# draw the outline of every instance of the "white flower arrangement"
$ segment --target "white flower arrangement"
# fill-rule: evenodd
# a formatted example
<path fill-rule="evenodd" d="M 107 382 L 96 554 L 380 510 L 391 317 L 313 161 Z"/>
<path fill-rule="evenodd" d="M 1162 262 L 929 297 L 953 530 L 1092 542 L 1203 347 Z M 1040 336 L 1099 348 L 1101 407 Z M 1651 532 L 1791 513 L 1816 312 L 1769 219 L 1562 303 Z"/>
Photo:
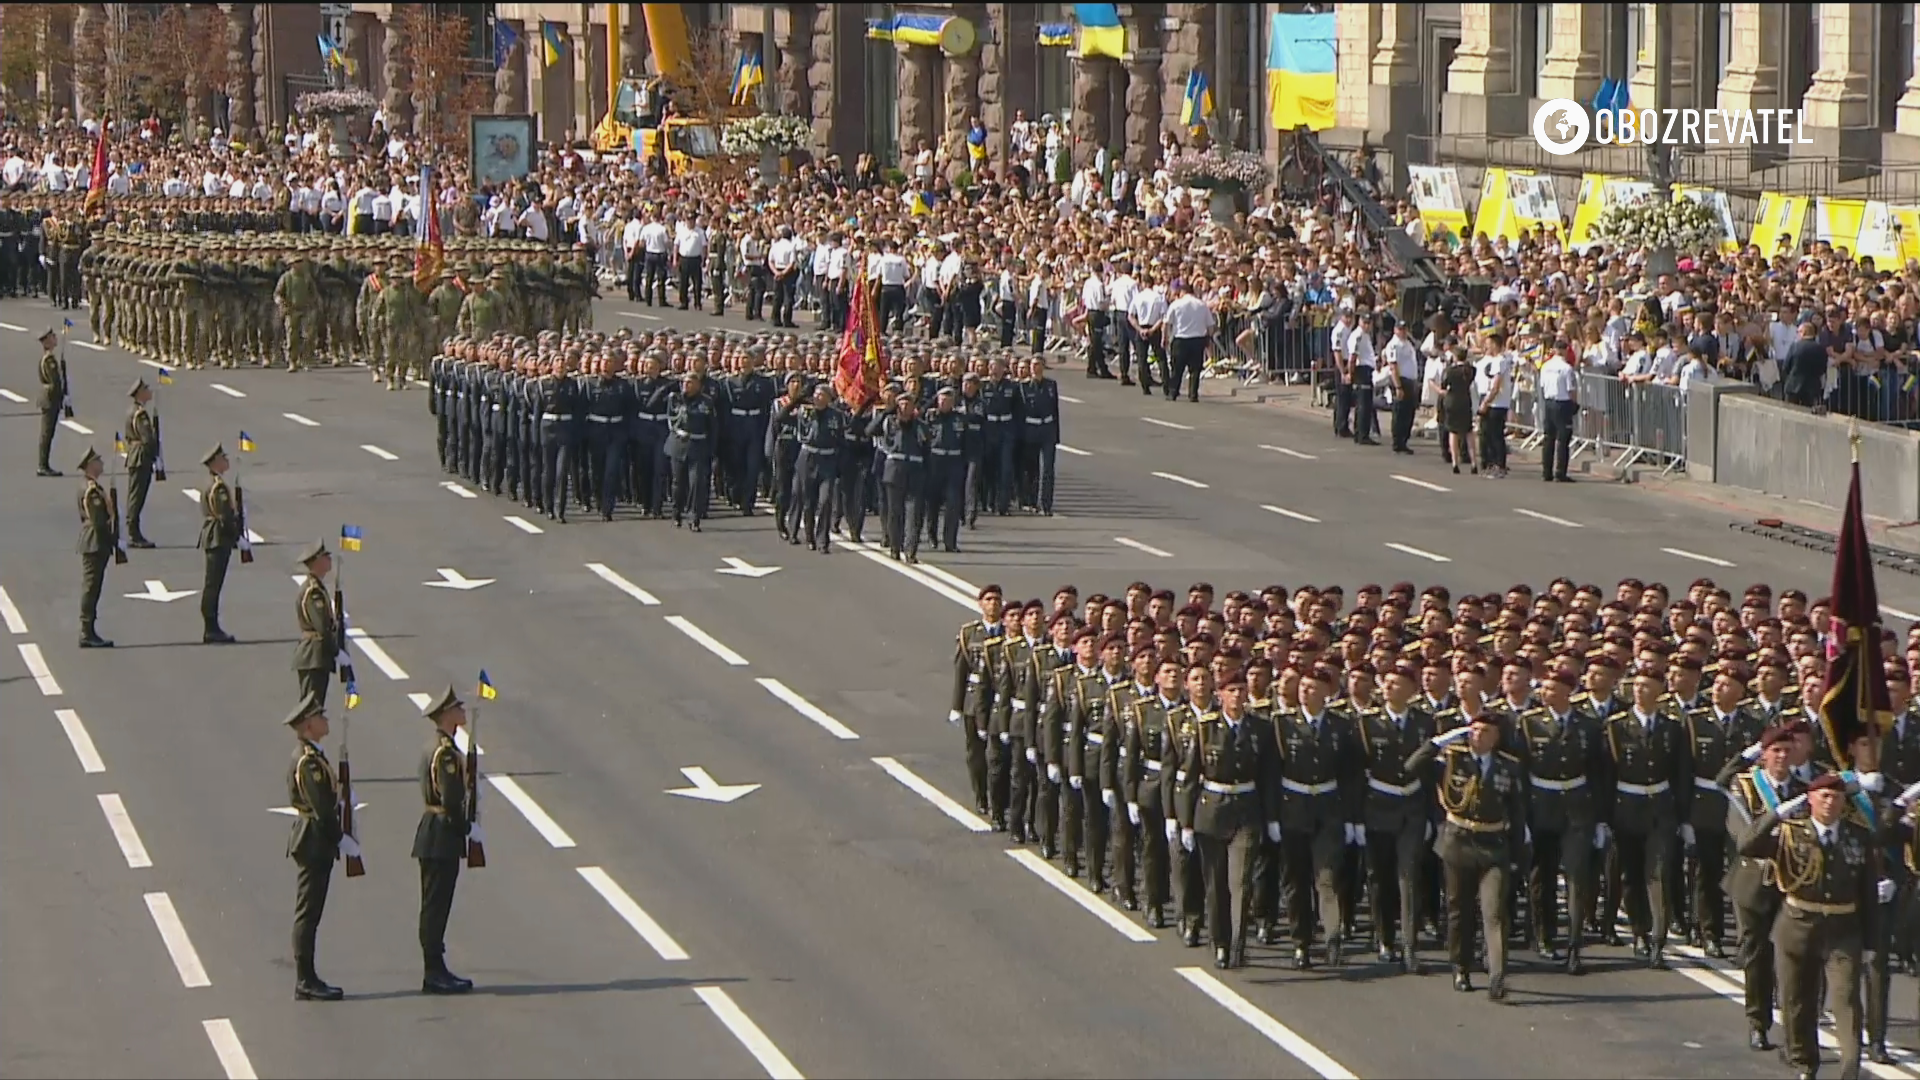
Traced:
<path fill-rule="evenodd" d="M 1270 169 L 1258 155 L 1244 151 L 1216 148 L 1202 152 L 1184 152 L 1177 155 L 1168 163 L 1168 169 L 1175 182 L 1190 188 L 1248 189 L 1263 187 L 1269 182 Z"/>
<path fill-rule="evenodd" d="M 755 116 L 728 122 L 722 133 L 721 148 L 727 154 L 733 156 L 755 156 L 768 151 L 785 154 L 807 147 L 813 142 L 812 124 L 796 116 L 782 114 Z"/>
<path fill-rule="evenodd" d="M 1695 255 L 1716 250 L 1723 239 L 1719 217 L 1711 206 L 1688 198 L 1666 201 L 1655 196 L 1605 210 L 1595 225 L 1594 237 L 1605 244 L 1625 249 L 1671 250 L 1678 256 Z"/>
<path fill-rule="evenodd" d="M 355 86 L 345 89 L 307 92 L 295 100 L 295 112 L 302 117 L 318 117 L 349 116 L 374 112 L 379 106 L 379 101 L 367 90 Z"/>

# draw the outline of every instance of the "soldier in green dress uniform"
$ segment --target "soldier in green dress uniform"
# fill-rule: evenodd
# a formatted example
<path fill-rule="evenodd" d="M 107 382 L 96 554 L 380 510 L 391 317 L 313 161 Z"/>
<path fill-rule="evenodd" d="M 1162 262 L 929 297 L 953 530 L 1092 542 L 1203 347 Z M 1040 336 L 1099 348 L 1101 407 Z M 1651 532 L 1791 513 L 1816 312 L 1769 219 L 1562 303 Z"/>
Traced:
<path fill-rule="evenodd" d="M 302 696 L 311 695 L 324 706 L 328 685 L 335 669 L 342 638 L 323 580 L 332 568 L 331 554 L 323 541 L 316 541 L 301 553 L 299 561 L 309 574 L 301 587 L 296 608 L 296 617 L 300 631 L 292 662 Z"/>
<path fill-rule="evenodd" d="M 104 463 L 95 450 L 89 447 L 78 466 L 87 481 L 79 500 L 80 532 L 77 547 L 83 565 L 83 594 L 81 604 L 79 645 L 83 648 L 110 648 L 114 643 L 96 633 L 97 609 L 108 564 L 119 545 L 118 525 L 106 492 L 98 482 Z"/>
<path fill-rule="evenodd" d="M 420 862 L 421 888 L 419 935 L 424 964 L 423 993 L 454 994 L 470 991 L 473 982 L 453 974 L 444 963 L 445 936 L 463 855 L 467 852 L 469 839 L 481 840 L 479 823 L 470 821 L 466 760 L 455 742 L 454 733 L 466 724 L 464 705 L 450 686 L 423 710 L 423 716 L 433 723 L 436 733 L 420 759 L 419 774 L 424 808 L 416 830 L 412 856 Z"/>
<path fill-rule="evenodd" d="M 153 397 L 153 391 L 143 379 L 137 379 L 129 393 L 133 404 L 126 419 L 125 430 L 128 499 L 126 509 L 126 525 L 129 547 L 150 549 L 156 546 L 144 536 L 141 524 L 144 508 L 161 459 L 160 431 L 155 417 L 146 407 Z M 165 480 L 164 472 L 158 472 L 159 479 Z"/>
<path fill-rule="evenodd" d="M 219 616 L 220 601 L 232 553 L 240 541 L 243 527 L 232 489 L 223 478 L 231 465 L 222 446 L 217 445 L 202 457 L 201 462 L 209 471 L 212 479 L 201 500 L 203 518 L 197 545 L 204 552 L 204 570 L 201 607 L 203 622 L 203 644 L 231 644 L 235 639 L 221 628 Z"/>
<path fill-rule="evenodd" d="M 296 968 L 295 1000 L 338 1001 L 344 991 L 321 980 L 314 967 L 317 931 L 324 912 L 333 866 L 342 853 L 358 855 L 358 843 L 343 834 L 338 777 L 320 745 L 330 730 L 321 700 L 305 694 L 285 721 L 299 740 L 287 773 L 288 797 L 295 814 L 286 854 L 296 862 L 297 876 L 293 934 L 293 946 Z"/>

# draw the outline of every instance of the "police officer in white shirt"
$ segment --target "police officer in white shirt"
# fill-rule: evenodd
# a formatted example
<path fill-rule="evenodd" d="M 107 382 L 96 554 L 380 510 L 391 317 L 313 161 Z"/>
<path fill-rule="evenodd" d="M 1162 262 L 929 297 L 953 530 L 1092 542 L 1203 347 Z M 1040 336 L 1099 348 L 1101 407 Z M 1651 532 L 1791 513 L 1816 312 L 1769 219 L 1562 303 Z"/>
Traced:
<path fill-rule="evenodd" d="M 1392 336 L 1382 350 L 1380 359 L 1392 401 L 1390 436 L 1393 453 L 1411 454 L 1410 441 L 1420 397 L 1420 352 L 1412 339 L 1409 326 L 1402 322 L 1394 322 Z"/>
<path fill-rule="evenodd" d="M 1106 268 L 1096 264 L 1081 287 L 1081 300 L 1084 311 L 1087 336 L 1087 378 L 1110 379 L 1115 378 L 1107 365 L 1106 354 L 1110 312 Z"/>
<path fill-rule="evenodd" d="M 882 332 L 904 332 L 907 307 L 907 285 L 913 274 L 913 268 L 906 258 L 899 253 L 897 241 L 889 237 L 883 243 L 881 252 L 873 262 L 872 277 L 878 284 L 879 301 L 878 308 Z"/>
<path fill-rule="evenodd" d="M 1197 402 L 1199 381 L 1205 360 L 1207 345 L 1215 327 L 1215 319 L 1211 306 L 1189 291 L 1185 281 L 1176 279 L 1173 284 L 1174 299 L 1169 305 L 1165 320 L 1166 333 L 1169 339 L 1170 367 L 1166 384 L 1167 400 L 1177 400 L 1181 378 L 1185 373 L 1190 401 Z"/>
<path fill-rule="evenodd" d="M 782 224 L 775 239 L 769 248 L 768 263 L 773 282 L 772 326 L 795 328 L 793 315 L 798 285 L 799 266 L 802 249 L 793 238 L 791 227 Z"/>
<path fill-rule="evenodd" d="M 686 311 L 692 306 L 697 307 L 703 303 L 704 263 L 708 248 L 708 236 L 701 220 L 696 217 L 693 221 L 679 223 L 674 242 L 679 310 Z"/>
<path fill-rule="evenodd" d="M 1543 432 L 1545 439 L 1541 451 L 1543 482 L 1571 482 L 1568 473 L 1572 429 L 1578 408 L 1576 371 L 1565 358 L 1564 341 L 1556 341 L 1536 376 L 1536 385 L 1543 411 Z"/>
<path fill-rule="evenodd" d="M 1345 352 L 1347 379 L 1353 399 L 1353 441 L 1359 445 L 1379 445 L 1372 435 L 1377 427 L 1373 379 L 1377 358 L 1373 343 L 1368 312 L 1362 307 L 1356 306 L 1354 327 L 1348 334 Z"/>
<path fill-rule="evenodd" d="M 1107 284 L 1110 324 L 1114 327 L 1115 347 L 1119 363 L 1121 386 L 1131 386 L 1130 365 L 1136 349 L 1136 340 L 1129 316 L 1131 305 L 1138 286 L 1128 261 L 1124 258 L 1115 261 L 1113 274 Z"/>
<path fill-rule="evenodd" d="M 1165 326 L 1168 308 L 1166 299 L 1150 273 L 1143 271 L 1126 313 L 1139 362 L 1140 378 L 1143 394 L 1151 395 L 1154 384 L 1154 372 L 1157 365 L 1163 383 L 1171 383 L 1165 347 Z"/>
<path fill-rule="evenodd" d="M 672 249 L 672 235 L 666 223 L 656 217 L 644 223 L 638 235 L 643 266 L 643 277 L 640 300 L 650 306 L 667 306 L 667 281 L 669 254 Z"/>

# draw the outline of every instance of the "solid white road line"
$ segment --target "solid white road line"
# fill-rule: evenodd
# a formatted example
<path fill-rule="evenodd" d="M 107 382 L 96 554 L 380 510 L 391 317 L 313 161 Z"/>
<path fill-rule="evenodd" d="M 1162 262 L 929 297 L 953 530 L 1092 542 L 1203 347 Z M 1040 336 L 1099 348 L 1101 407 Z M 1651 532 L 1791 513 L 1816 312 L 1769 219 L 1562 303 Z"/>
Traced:
<path fill-rule="evenodd" d="M 1056 449 L 1067 454 L 1075 456 L 1091 456 L 1092 452 L 1069 445 L 1065 444 L 1057 444 Z M 20 399 L 24 402 L 25 399 Z"/>
<path fill-rule="evenodd" d="M 1317 460 L 1317 455 L 1305 453 L 1280 446 L 1268 444 L 1260 444 L 1260 449 L 1266 450 L 1302 460 Z"/>
<path fill-rule="evenodd" d="M 456 482 L 447 481 L 439 483 L 441 487 L 465 499 L 475 499 L 478 495 Z"/>
<path fill-rule="evenodd" d="M 288 412 L 282 414 L 285 418 L 305 427 L 319 427 L 320 423 L 297 413 Z"/>
<path fill-rule="evenodd" d="M 1262 504 L 1262 508 L 1273 513 L 1307 523 L 1321 523 L 1321 519 L 1271 504 Z"/>
<path fill-rule="evenodd" d="M 754 1057 L 772 1080 L 805 1080 L 804 1076 L 722 988 L 715 986 L 700 986 L 695 988 L 695 993 L 736 1038 Z"/>
<path fill-rule="evenodd" d="M 979 587 L 967 580 L 937 565 L 922 562 L 918 567 L 921 573 L 940 581 L 970 597 L 978 597 Z"/>
<path fill-rule="evenodd" d="M 505 521 L 529 535 L 540 535 L 544 531 L 541 527 L 530 522 L 519 516 L 513 515 L 504 516 Z"/>
<path fill-rule="evenodd" d="M 1072 396 L 1061 394 L 1060 399 L 1065 402 L 1078 405 L 1085 404 L 1084 400 Z"/>
<path fill-rule="evenodd" d="M 18 394 L 8 389 L 0 388 L 0 397 L 16 404 L 27 404 L 29 399 Z"/>
<path fill-rule="evenodd" d="M 1178 975 L 1325 1080 L 1357 1080 L 1356 1075 L 1294 1031 L 1256 1006 L 1208 972 L 1198 967 L 1181 967 L 1175 969 Z"/>
<path fill-rule="evenodd" d="M 378 642 L 370 637 L 363 629 L 356 627 L 348 627 L 347 637 L 392 681 L 406 681 L 409 677 L 408 673 L 394 660 Z"/>
<path fill-rule="evenodd" d="M 1879 608 L 1881 613 L 1890 617 L 1904 620 L 1911 623 L 1920 623 L 1920 614 L 1916 614 L 1882 604 Z M 0 603 L 4 603 L 5 596 L 4 589 L 0 589 Z M 11 619 L 8 625 L 12 625 Z M 22 631 L 16 629 L 16 633 Z"/>
<path fill-rule="evenodd" d="M 0 322 L 0 327 L 9 330 L 17 332 L 27 332 L 27 327 L 7 322 Z"/>
<path fill-rule="evenodd" d="M 1568 528 L 1584 528 L 1582 524 L 1571 520 L 1521 507 L 1516 507 L 1515 512 L 1520 515 Z"/>
<path fill-rule="evenodd" d="M 0 620 L 3 620 L 9 632 L 16 635 L 27 633 L 27 626 L 19 610 L 5 588 L 0 586 Z"/>
<path fill-rule="evenodd" d="M 1194 480 L 1180 475 L 1162 471 L 1157 471 L 1150 474 L 1155 477 L 1196 489 L 1207 489 L 1211 486 L 1204 482 Z"/>
<path fill-rule="evenodd" d="M 645 606 L 659 606 L 661 602 L 652 594 L 636 585 L 603 563 L 587 563 L 585 567 L 605 581 Z"/>
<path fill-rule="evenodd" d="M 210 388 L 227 396 L 234 398 L 246 398 L 247 394 L 223 383 L 209 383 Z"/>
<path fill-rule="evenodd" d="M 1078 884 L 1033 851 L 1022 849 L 1013 849 L 1006 852 L 1008 856 L 1066 897 L 1132 942 L 1139 943 L 1153 943 L 1156 936 L 1139 926 L 1103 901 L 1097 894 Z"/>
<path fill-rule="evenodd" d="M 144 895 L 145 903 L 169 953 L 184 986 L 191 989 L 210 986 L 211 982 L 168 894 L 164 892 L 152 892 Z"/>
<path fill-rule="evenodd" d="M 1143 422 L 1175 430 L 1190 431 L 1195 430 L 1191 425 L 1165 420 L 1153 417 L 1142 417 Z"/>
<path fill-rule="evenodd" d="M 840 544 L 869 560 L 894 572 L 970 610 L 978 608 L 974 593 L 960 591 L 920 571 L 925 567 L 909 565 L 892 559 L 875 544 L 844 541 Z"/>
<path fill-rule="evenodd" d="M 1681 963 L 1674 966 L 1675 971 L 1705 989 L 1737 1004 L 1744 1004 L 1744 981 L 1740 972 L 1715 966 L 1702 954 L 1697 958 L 1691 955 L 1692 949 L 1682 948 Z M 1863 1062 L 1865 1072 L 1882 1080 L 1906 1080 L 1917 1075 L 1910 1052 L 1890 1047 L 1893 1056 L 1905 1063 L 1905 1069 Z M 1839 1043 L 1824 1019 L 1817 1035 L 1817 1041 L 1824 1050 L 1837 1051 Z"/>
<path fill-rule="evenodd" d="M 96 774 L 105 772 L 106 768 L 95 746 L 78 713 L 71 709 L 59 709 L 54 712 L 86 774 Z"/>
<path fill-rule="evenodd" d="M 107 347 L 93 342 L 75 340 L 71 343 L 79 347 L 99 352 L 105 352 Z"/>
<path fill-rule="evenodd" d="M 1724 568 L 1732 568 L 1736 566 L 1734 562 L 1673 547 L 1665 547 L 1660 549 L 1664 553 L 1690 560 L 1718 566 Z"/>
<path fill-rule="evenodd" d="M 1392 479 L 1413 486 L 1439 493 L 1449 493 L 1450 488 L 1434 483 L 1402 474 L 1390 474 Z"/>
<path fill-rule="evenodd" d="M 835 718 L 817 707 L 777 679 L 761 677 L 755 680 L 762 688 L 835 737 L 842 740 L 857 740 L 860 736 Z"/>
<path fill-rule="evenodd" d="M 44 697 L 60 696 L 64 691 L 52 674 L 39 645 L 34 643 L 23 643 L 17 646 L 22 659 Z"/>
<path fill-rule="evenodd" d="M 510 776 L 490 774 L 486 777 L 494 788 L 516 808 L 552 847 L 562 849 L 575 847 L 575 843 L 568 833 Z"/>
<path fill-rule="evenodd" d="M 599 866 L 577 867 L 577 872 L 597 891 L 623 920 L 665 961 L 683 961 L 689 959 L 689 955 L 670 934 L 649 915 Z"/>
<path fill-rule="evenodd" d="M 1383 545 L 1390 549 L 1438 563 L 1451 562 L 1450 558 L 1404 544 L 1395 542 L 1389 542 Z"/>
<path fill-rule="evenodd" d="M 1114 537 L 1114 542 L 1156 557 L 1167 558 L 1173 558 L 1172 553 L 1127 537 Z"/>
<path fill-rule="evenodd" d="M 665 621 L 730 666 L 737 667 L 748 666 L 748 661 L 740 655 L 683 616 L 675 615 L 666 617 Z"/>
<path fill-rule="evenodd" d="M 257 1080 L 257 1075 L 247 1054 L 240 1042 L 231 1020 L 226 1018 L 203 1020 L 203 1028 L 216 1054 L 227 1080 Z"/>
<path fill-rule="evenodd" d="M 133 869 L 151 868 L 153 863 L 121 798 L 117 793 L 104 793 L 97 796 L 102 811 L 129 867 Z"/>
<path fill-rule="evenodd" d="M 376 445 L 370 444 L 362 444 L 360 448 L 378 458 L 385 461 L 393 461 L 398 460 L 398 456 Z"/>
<path fill-rule="evenodd" d="M 60 425 L 69 429 L 80 435 L 90 435 L 94 434 L 93 429 L 71 418 L 64 418 L 59 421 Z"/>
<path fill-rule="evenodd" d="M 983 833 L 991 831 L 989 823 L 960 805 L 892 757 L 877 757 L 870 760 L 884 771 L 910 790 L 930 803 L 947 816 L 972 832 Z"/>

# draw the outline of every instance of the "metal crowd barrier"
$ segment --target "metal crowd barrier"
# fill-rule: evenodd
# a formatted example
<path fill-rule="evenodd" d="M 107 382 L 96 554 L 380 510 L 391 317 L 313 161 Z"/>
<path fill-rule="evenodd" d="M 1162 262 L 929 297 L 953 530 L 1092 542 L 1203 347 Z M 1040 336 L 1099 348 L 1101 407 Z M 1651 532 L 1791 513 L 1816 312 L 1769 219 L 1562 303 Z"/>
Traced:
<path fill-rule="evenodd" d="M 1572 462 L 1587 453 L 1617 469 L 1641 463 L 1661 466 L 1664 476 L 1685 465 L 1687 430 L 1686 395 L 1678 386 L 1656 383 L 1627 383 L 1617 377 L 1579 371 L 1577 392 L 1579 407 L 1573 430 L 1569 458 Z M 1544 403 L 1539 399 L 1529 371 L 1518 377 L 1507 426 L 1524 433 L 1518 445 L 1525 450 L 1537 450 L 1544 441 Z"/>

